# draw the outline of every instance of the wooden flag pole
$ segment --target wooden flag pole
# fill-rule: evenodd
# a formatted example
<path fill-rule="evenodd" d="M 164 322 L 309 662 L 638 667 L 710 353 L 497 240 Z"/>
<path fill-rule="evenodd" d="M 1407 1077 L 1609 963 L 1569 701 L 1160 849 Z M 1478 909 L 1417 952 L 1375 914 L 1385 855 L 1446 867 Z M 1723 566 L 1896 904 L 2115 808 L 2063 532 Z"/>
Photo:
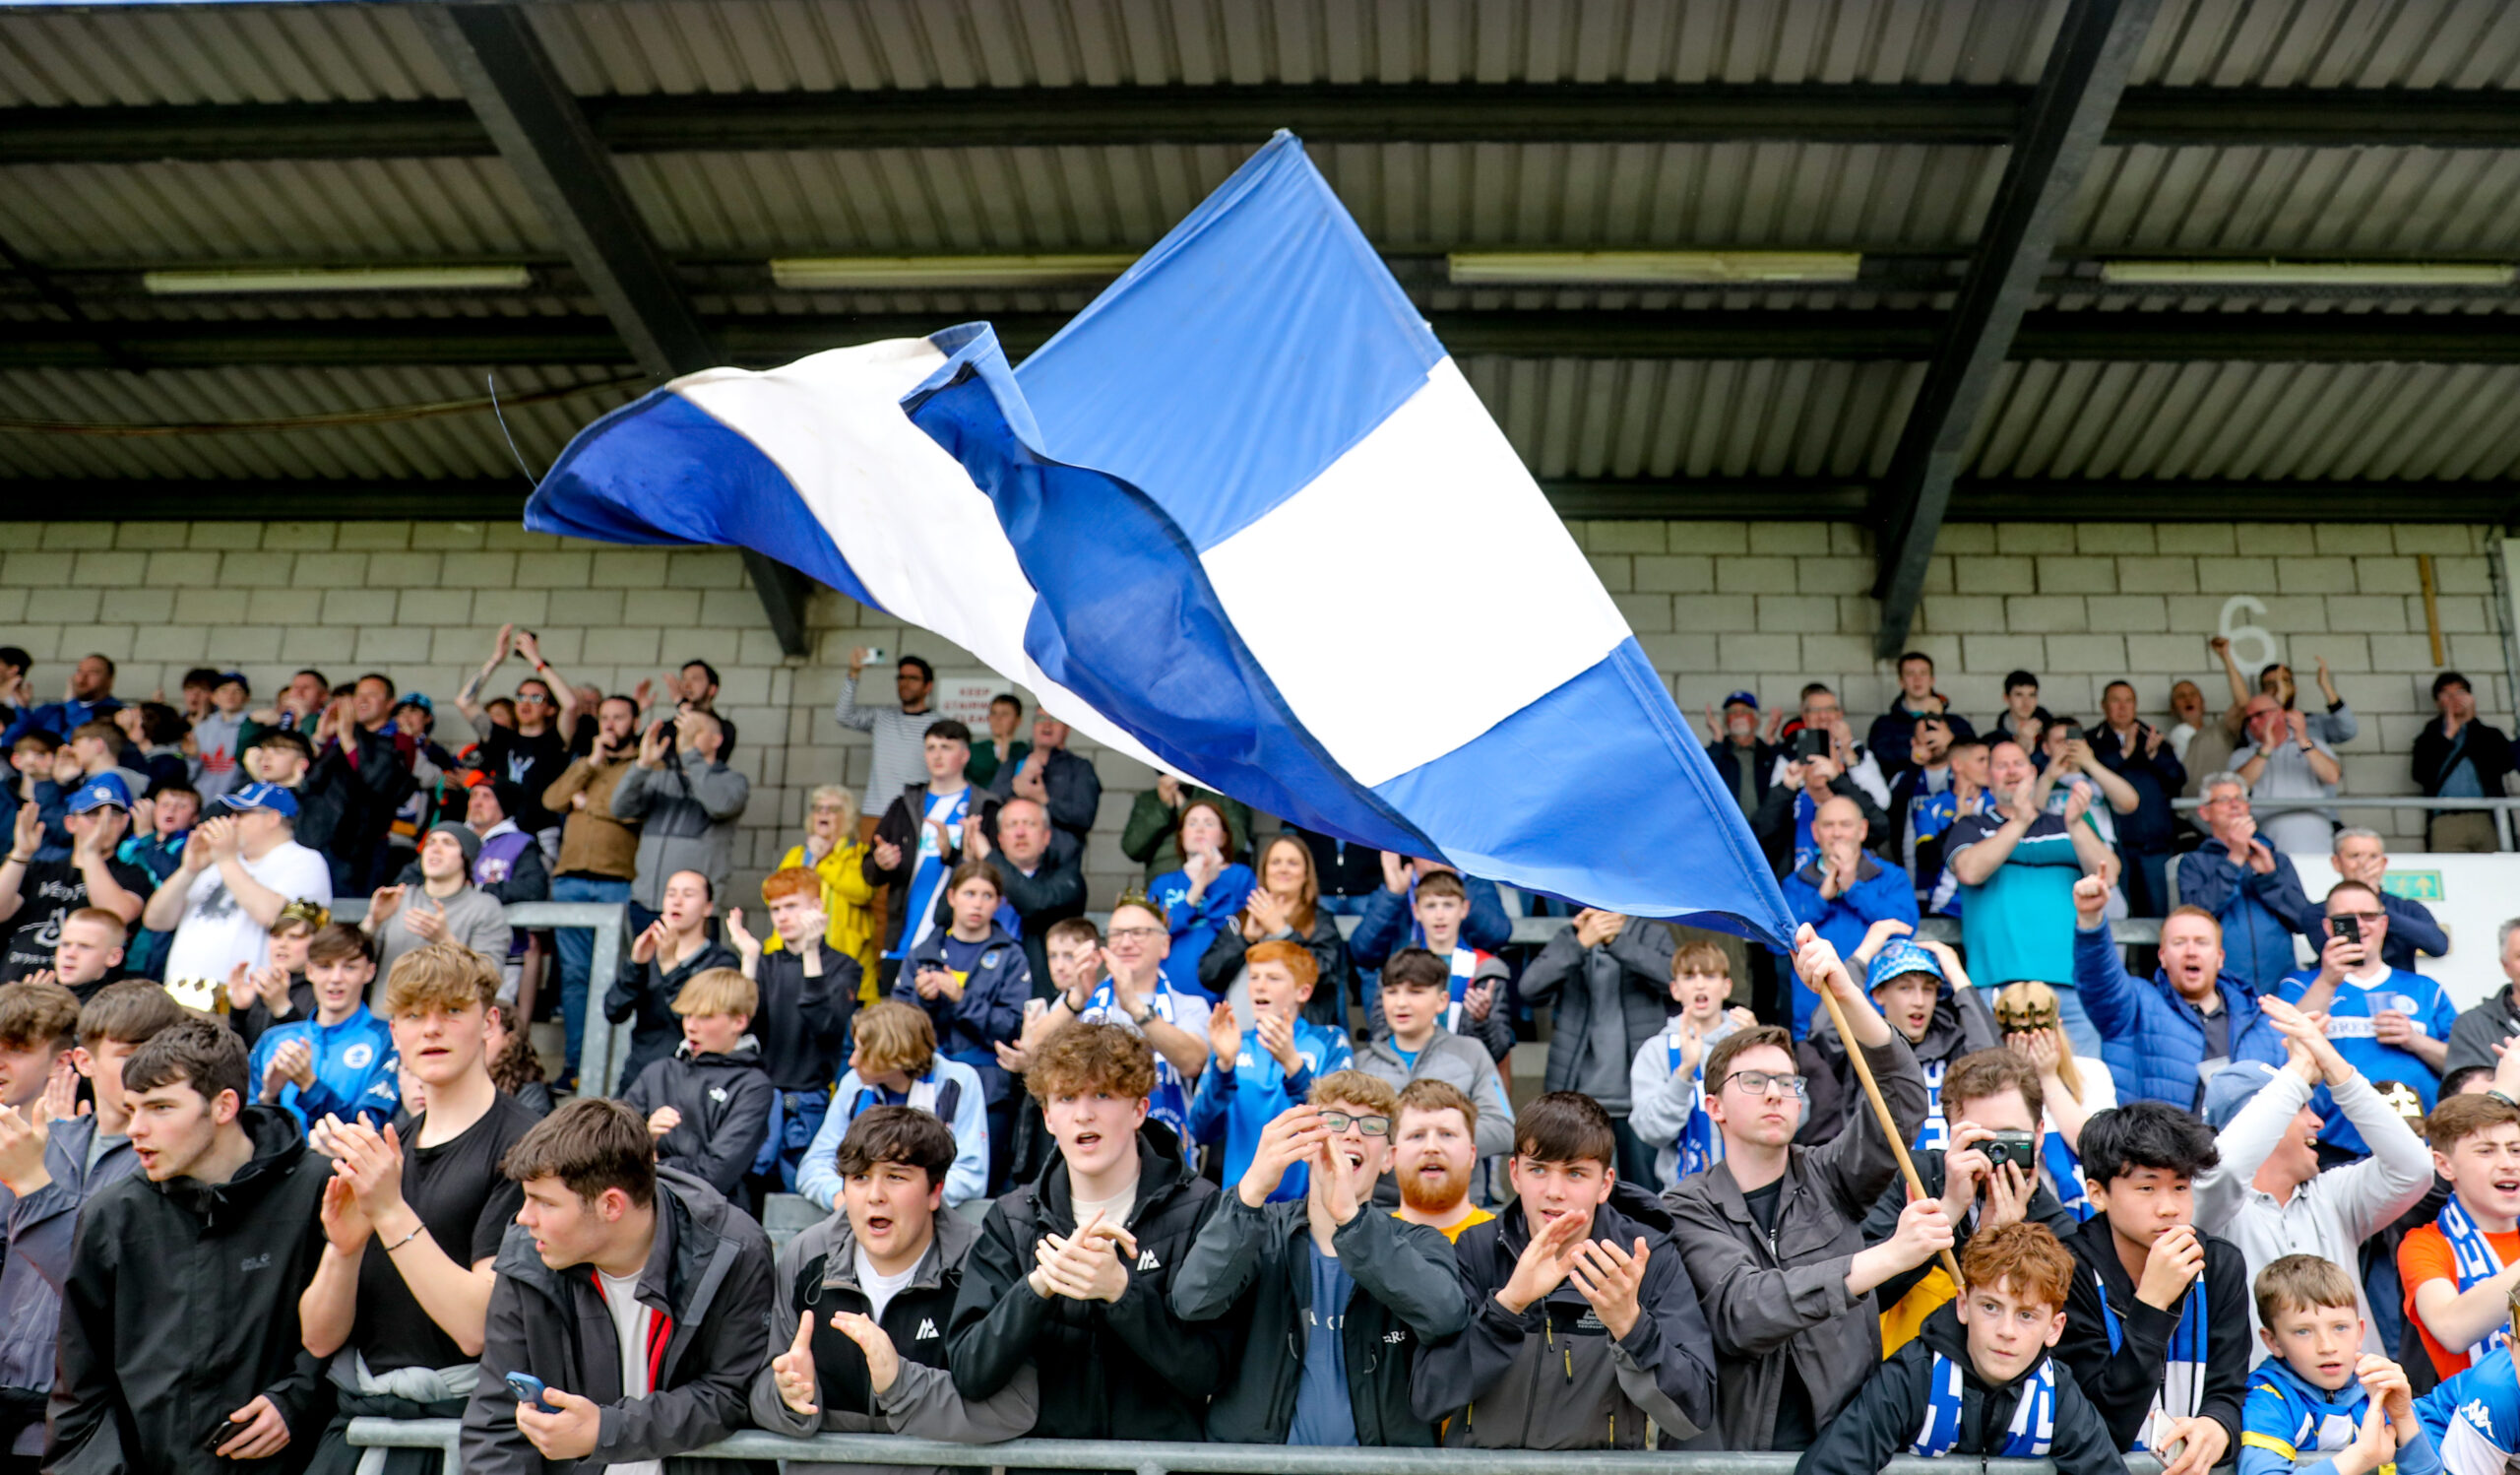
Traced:
<path fill-rule="evenodd" d="M 1913 1199 L 1922 1200 L 1928 1196 L 1892 1114 L 1888 1108 L 1860 1046 L 1852 1039 L 1841 1005 L 1832 988 L 1824 980 L 1818 990 L 1868 1101 L 1893 1150 Z M 1956 1293 L 1965 1292 L 1965 1282 L 1953 1251 L 1947 1248 L 1939 1251 L 1940 1261 L 1950 1276 Z"/>

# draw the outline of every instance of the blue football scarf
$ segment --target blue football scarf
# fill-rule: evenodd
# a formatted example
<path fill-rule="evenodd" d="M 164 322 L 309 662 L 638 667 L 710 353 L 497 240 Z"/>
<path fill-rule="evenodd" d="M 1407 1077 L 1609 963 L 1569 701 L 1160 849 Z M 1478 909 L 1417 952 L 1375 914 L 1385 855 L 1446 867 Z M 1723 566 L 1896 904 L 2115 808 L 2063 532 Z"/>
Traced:
<path fill-rule="evenodd" d="M 1154 1052 L 1157 1083 L 1149 1099 L 1148 1117 L 1178 1133 L 1186 1149 L 1196 1149 L 1187 1122 L 1188 1092 L 1180 1074 L 1161 1052 Z M 1114 984 L 1107 976 L 1098 984 L 1079 1016 L 1083 1022 L 1113 1022 L 1134 1030 L 1138 1027 L 1118 1003 Z M 1183 1027 L 1176 1011 L 1178 994 L 1159 981 L 1149 996 L 1149 1010 L 1172 1025 Z M 1204 1028 L 1188 1032 L 1204 1035 Z M 1230 1007 L 1220 1000 L 1216 1007 Z"/>
<path fill-rule="evenodd" d="M 961 828 L 969 811 L 972 790 L 967 786 L 948 802 L 932 796 L 917 822 L 918 845 L 915 867 L 909 887 L 908 906 L 898 946 L 886 956 L 904 960 L 934 930 L 936 903 L 946 874 L 942 851 L 934 825 L 943 822 L 953 843 L 959 847 Z"/>
<path fill-rule="evenodd" d="M 2500 1272 L 2503 1266 L 2491 1243 L 2453 1193 L 2436 1219 L 2436 1226 L 2452 1250 L 2459 1288 L 2463 1292 Z M 2466 1351 L 2472 1368 L 2511 1339 L 2513 1329 L 2508 1318 Z"/>
<path fill-rule="evenodd" d="M 2058 1386 L 2052 1359 L 2043 1358 L 2020 1397 L 2000 1450 L 1987 1452 L 2018 1458 L 2044 1458 L 2050 1452 L 2054 1430 Z M 1958 1440 L 1962 1413 L 1963 1387 L 1961 1365 L 1936 1351 L 1929 1370 L 1927 1414 L 1911 1446 L 1911 1453 L 1931 1458 L 1948 1454 Z"/>
<path fill-rule="evenodd" d="M 1484 955 L 1465 945 L 1457 943 L 1451 951 L 1449 961 L 1449 1000 L 1442 1018 L 1443 1026 L 1449 1032 L 1459 1035 L 1466 1010 L 1466 995 Z"/>
<path fill-rule="evenodd" d="M 2207 1313 L 2204 1290 L 2205 1275 L 2201 1271 L 2183 1300 L 2180 1318 L 2169 1341 L 2163 1381 L 2138 1440 L 2139 1449 L 2161 1416 L 2182 1420 L 2195 1417 L 2201 1409 L 2208 1346 Z M 2110 1300 L 2106 1281 L 2097 1269 L 2093 1272 L 2099 1291 L 2106 1332 L 2112 1356 L 2122 1348 L 2123 1331 L 2120 1319 Z"/>
<path fill-rule="evenodd" d="M 2052 1182 L 2052 1187 L 2060 1202 L 2080 1220 L 2088 1220 L 2096 1211 L 2089 1198 L 2086 1184 L 2081 1174 L 2078 1155 L 2065 1141 L 2062 1134 L 2051 1125 L 2042 1135 L 2042 1162 Z"/>
<path fill-rule="evenodd" d="M 1948 1146 L 1949 1128 L 1943 1113 L 1942 1087 L 1948 1062 L 1935 1060 L 1919 1062 L 1926 1085 L 1928 1099 L 1926 1115 L 1911 1147 L 1919 1151 L 1942 1151 Z"/>
<path fill-rule="evenodd" d="M 1690 1114 L 1678 1136 L 1674 1183 L 1711 1167 L 1723 1160 L 1723 1143 L 1707 1113 L 1703 1082 L 1703 1054 L 1712 1042 L 1701 1045 L 1701 1060 L 1692 1075 Z M 1677 1074 L 1682 1058 L 1682 1037 L 1675 1032 L 1665 1035 L 1668 1072 Z"/>

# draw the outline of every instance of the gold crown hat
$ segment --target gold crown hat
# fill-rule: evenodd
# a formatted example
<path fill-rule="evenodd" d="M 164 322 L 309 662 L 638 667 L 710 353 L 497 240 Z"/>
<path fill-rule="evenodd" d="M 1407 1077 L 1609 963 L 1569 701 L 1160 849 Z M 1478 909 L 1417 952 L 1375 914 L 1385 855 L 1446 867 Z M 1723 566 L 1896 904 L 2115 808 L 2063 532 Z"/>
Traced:
<path fill-rule="evenodd" d="M 2061 1015 L 2059 1000 L 2050 985 L 2036 981 L 2026 981 L 2003 988 L 1997 995 L 1994 1011 L 1999 1027 L 2007 1033 L 2059 1027 Z"/>
<path fill-rule="evenodd" d="M 1146 910 L 1160 918 L 1168 916 L 1168 909 L 1152 898 L 1140 883 L 1132 882 L 1123 886 L 1113 903 L 1113 910 L 1133 906 Z"/>
<path fill-rule="evenodd" d="M 331 915 L 327 906 L 314 900 L 300 898 L 287 902 L 275 920 L 272 930 L 277 930 L 281 925 L 292 921 L 305 921 L 315 930 L 321 930 L 331 923 Z"/>

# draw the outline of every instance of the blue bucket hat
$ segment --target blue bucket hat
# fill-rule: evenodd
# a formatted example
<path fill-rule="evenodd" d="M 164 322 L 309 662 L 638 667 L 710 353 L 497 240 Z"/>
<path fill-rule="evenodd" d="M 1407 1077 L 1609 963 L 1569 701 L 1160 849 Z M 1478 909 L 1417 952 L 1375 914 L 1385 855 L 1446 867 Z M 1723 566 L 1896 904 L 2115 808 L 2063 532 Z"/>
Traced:
<path fill-rule="evenodd" d="M 1947 976 L 1933 953 L 1906 939 L 1894 939 L 1870 962 L 1865 985 L 1867 992 L 1877 990 L 1896 978 L 1913 973 L 1924 973 L 1947 983 Z"/>

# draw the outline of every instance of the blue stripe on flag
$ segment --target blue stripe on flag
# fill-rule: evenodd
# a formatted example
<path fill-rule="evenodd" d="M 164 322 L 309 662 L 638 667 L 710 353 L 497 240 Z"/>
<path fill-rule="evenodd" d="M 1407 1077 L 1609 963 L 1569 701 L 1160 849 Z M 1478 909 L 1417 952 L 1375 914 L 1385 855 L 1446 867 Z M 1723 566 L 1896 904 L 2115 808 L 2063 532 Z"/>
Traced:
<path fill-rule="evenodd" d="M 528 500 L 524 525 L 534 531 L 614 543 L 743 546 L 762 551 L 869 607 L 878 607 L 784 472 L 749 439 L 668 389 L 659 389 L 604 417 L 579 433 Z"/>
<path fill-rule="evenodd" d="M 1454 751 L 1377 787 L 1378 794 L 1428 833 L 1447 858 L 1471 874 L 1510 877 L 1516 885 L 1632 916 L 1670 917 L 1670 899 L 1685 896 L 1705 912 L 1681 919 L 1744 935 L 1784 940 L 1795 927 L 1761 854 L 1738 819 L 1737 805 L 1690 738 L 1651 664 L 1631 636 L 1593 667 Z M 1563 782 L 1539 782 L 1539 775 L 1561 775 Z"/>
<path fill-rule="evenodd" d="M 1046 436 L 1036 442 L 1060 461 L 1104 471 L 1141 488 L 1201 550 L 1213 547 L 1298 491 L 1418 391 L 1445 352 L 1292 135 L 1281 132 L 1027 362 L 1017 377 Z"/>
<path fill-rule="evenodd" d="M 1040 597 L 1026 633 L 1026 650 L 1042 672 L 1133 735 L 1166 763 L 1292 823 L 1343 835 L 1352 841 L 1410 854 L 1435 854 L 1427 837 L 1338 766 L 1294 720 L 1224 612 L 1183 532 L 1145 494 L 1121 479 L 1052 461 L 1023 440 L 1004 406 L 1021 404 L 1022 394 L 993 344 L 982 353 L 965 347 L 941 385 L 934 377 L 905 401 L 913 421 L 958 459 L 994 500 L 1012 545 Z"/>

